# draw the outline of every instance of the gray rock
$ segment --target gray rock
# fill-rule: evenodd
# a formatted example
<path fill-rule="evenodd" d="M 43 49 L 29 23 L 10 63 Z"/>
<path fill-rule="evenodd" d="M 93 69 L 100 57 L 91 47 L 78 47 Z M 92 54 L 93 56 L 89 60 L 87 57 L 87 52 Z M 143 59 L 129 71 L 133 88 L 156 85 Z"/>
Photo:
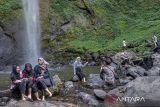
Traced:
<path fill-rule="evenodd" d="M 160 81 L 160 77 L 158 76 L 150 76 L 148 77 L 139 77 L 132 81 L 128 83 L 126 87 L 126 91 L 124 96 L 127 97 L 142 97 L 146 100 L 155 101 L 160 101 L 160 89 L 159 91 L 160 83 L 159 85 Z"/>
<path fill-rule="evenodd" d="M 53 78 L 53 80 L 56 86 L 57 85 L 62 84 L 62 82 L 58 75 L 54 75 Z"/>
<path fill-rule="evenodd" d="M 5 102 L 0 102 L 0 106 L 4 106 L 8 103 Z"/>
<path fill-rule="evenodd" d="M 126 79 L 121 79 L 119 80 L 121 85 L 124 85 L 130 82 L 132 80 Z"/>
<path fill-rule="evenodd" d="M 95 98 L 95 97 L 86 93 L 82 92 L 81 92 L 77 94 L 77 97 L 83 101 L 85 103 L 92 107 L 98 107 L 99 103 Z"/>
<path fill-rule="evenodd" d="M 74 86 L 72 81 L 68 81 L 66 82 L 65 83 L 65 88 L 68 89 L 75 87 Z"/>
<path fill-rule="evenodd" d="M 98 99 L 103 100 L 106 98 L 107 93 L 105 91 L 98 89 L 94 89 L 94 94 Z"/>
<path fill-rule="evenodd" d="M 12 100 L 5 106 L 8 107 L 72 107 L 70 106 L 74 107 L 78 107 L 76 105 L 69 103 L 60 102 L 52 101 L 48 102 L 50 101 L 39 102 L 39 101 L 30 102 L 26 101 L 18 101 Z"/>
<path fill-rule="evenodd" d="M 88 62 L 88 66 L 95 66 L 97 64 L 95 63 L 97 62 L 93 61 L 89 63 Z"/>
<path fill-rule="evenodd" d="M 148 75 L 151 76 L 159 76 L 160 74 L 160 67 L 158 66 L 154 66 L 148 71 Z"/>
<path fill-rule="evenodd" d="M 77 75 L 74 75 L 72 79 L 73 82 L 75 82 L 79 81 L 79 79 Z"/>
<path fill-rule="evenodd" d="M 25 37 L 24 33 L 24 29 L 23 22 L 25 21 L 19 21 L 15 20 L 14 22 L 13 20 L 13 23 L 1 26 L 0 29 L 0 66 L 3 66 L 7 64 L 13 64 L 13 62 L 16 63 L 20 64 L 20 63 L 24 61 L 23 56 L 25 54 L 23 50 L 24 50 L 23 44 L 24 44 Z"/>
<path fill-rule="evenodd" d="M 112 58 L 115 63 L 120 64 L 122 63 L 123 59 L 122 59 L 124 56 L 128 58 L 133 59 L 137 56 L 136 55 L 134 52 L 130 51 L 124 51 L 126 52 L 122 52 L 118 53 L 114 56 Z"/>
<path fill-rule="evenodd" d="M 3 33 L 3 29 L 0 25 L 0 34 L 1 36 L 4 32 Z"/>
<path fill-rule="evenodd" d="M 111 90 L 106 94 L 109 95 L 113 95 L 119 97 L 125 96 L 124 95 L 124 93 L 126 89 L 126 86 L 121 86 L 116 88 L 112 90 Z"/>
<path fill-rule="evenodd" d="M 2 97 L 2 102 L 7 102 L 11 99 L 9 97 Z"/>
<path fill-rule="evenodd" d="M 64 83 L 64 86 L 63 93 L 67 94 L 65 93 L 68 93 L 73 92 L 74 88 L 74 85 L 72 81 L 68 81 Z"/>
<path fill-rule="evenodd" d="M 146 70 L 143 68 L 139 66 L 133 66 L 135 67 L 131 67 L 127 70 L 127 74 L 129 74 L 133 76 L 135 78 L 141 76 L 145 76 L 143 75 L 147 74 Z"/>
<path fill-rule="evenodd" d="M 156 53 L 151 56 L 153 60 L 153 66 L 155 66 L 160 65 L 160 54 Z"/>
<path fill-rule="evenodd" d="M 87 81 L 87 85 L 90 87 L 95 89 L 96 88 L 102 88 L 103 85 L 104 87 L 105 83 L 102 79 L 101 79 L 99 74 L 90 74 Z"/>

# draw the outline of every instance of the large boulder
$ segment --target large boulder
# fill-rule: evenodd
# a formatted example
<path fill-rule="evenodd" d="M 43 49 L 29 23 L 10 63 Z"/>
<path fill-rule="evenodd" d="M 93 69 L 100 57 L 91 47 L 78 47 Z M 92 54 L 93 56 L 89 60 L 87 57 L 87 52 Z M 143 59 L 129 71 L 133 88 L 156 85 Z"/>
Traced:
<path fill-rule="evenodd" d="M 112 57 L 113 61 L 118 64 L 121 64 L 123 60 L 123 58 L 127 58 L 132 59 L 136 58 L 136 54 L 134 52 L 130 51 L 124 51 L 126 52 L 121 52 L 116 54 L 116 55 Z"/>
<path fill-rule="evenodd" d="M 46 101 L 42 102 L 36 101 L 32 102 L 24 101 L 20 101 L 13 100 L 9 101 L 9 103 L 4 107 L 23 107 L 21 106 L 26 107 L 77 107 L 77 106 L 71 103 L 60 102 L 52 101 Z"/>
<path fill-rule="evenodd" d="M 149 70 L 148 71 L 148 75 L 151 76 L 159 76 L 160 74 L 160 67 L 158 66 L 154 66 Z"/>
<path fill-rule="evenodd" d="M 14 63 L 15 64 L 22 64 L 24 61 L 25 52 L 23 51 L 25 50 L 24 46 L 26 45 L 25 42 L 26 38 L 25 38 L 26 36 L 24 34 L 24 22 L 23 20 L 19 20 L 19 21 L 16 20 L 14 21 L 10 24 L 5 25 L 1 24 L 0 27 L 0 66 L 10 65 Z"/>
<path fill-rule="evenodd" d="M 105 82 L 101 79 L 99 74 L 90 74 L 87 81 L 87 85 L 91 88 L 95 89 L 96 88 L 102 88 L 105 84 Z"/>
<path fill-rule="evenodd" d="M 0 65 L 4 65 L 4 63 L 5 63 L 15 55 L 14 52 L 15 54 L 15 43 L 14 39 L 10 36 L 9 37 L 9 33 L 8 35 L 4 33 L 5 32 L 1 29 L 3 28 L 0 28 Z"/>
<path fill-rule="evenodd" d="M 53 78 L 53 79 L 55 86 L 60 85 L 58 84 L 62 84 L 62 82 L 58 75 L 54 75 Z"/>
<path fill-rule="evenodd" d="M 143 76 L 147 75 L 147 71 L 143 68 L 139 66 L 133 66 L 129 68 L 126 72 L 126 73 L 130 75 L 134 78 L 141 76 Z"/>
<path fill-rule="evenodd" d="M 72 81 L 69 81 L 65 82 L 64 86 L 65 84 L 65 89 L 68 90 L 72 89 L 73 87 L 74 89 L 74 85 Z"/>
<path fill-rule="evenodd" d="M 61 89 L 61 94 L 65 95 L 68 94 L 73 93 L 75 88 L 74 85 L 72 81 L 68 81 L 64 83 L 64 86 L 62 90 Z"/>
<path fill-rule="evenodd" d="M 123 97 L 124 95 L 125 89 L 126 91 L 126 86 L 121 86 L 114 89 L 109 91 L 107 94 L 108 95 L 119 97 Z"/>
<path fill-rule="evenodd" d="M 160 104 L 160 103 L 158 103 L 160 100 L 160 89 L 159 91 L 160 83 L 159 85 L 160 81 L 160 77 L 158 76 L 152 76 L 148 77 L 139 77 L 134 80 L 130 82 L 126 85 L 126 93 L 125 91 L 124 97 L 135 97 L 133 98 L 137 97 L 144 98 L 146 102 L 143 103 L 147 103 L 148 101 L 150 102 L 157 102 L 157 105 Z M 149 103 L 151 104 L 153 103 Z"/>
<path fill-rule="evenodd" d="M 82 100 L 82 101 L 92 107 L 98 107 L 99 103 L 95 98 L 95 97 L 86 93 L 82 92 L 81 92 L 77 94 L 78 99 Z"/>
<path fill-rule="evenodd" d="M 160 54 L 156 53 L 151 56 L 153 60 L 153 66 L 155 66 L 160 65 Z"/>
<path fill-rule="evenodd" d="M 74 75 L 72 79 L 73 82 L 78 82 L 79 80 L 78 76 L 76 75 Z"/>
<path fill-rule="evenodd" d="M 107 94 L 105 91 L 98 89 L 94 89 L 93 92 L 94 90 L 94 95 L 95 95 L 97 99 L 104 100 L 106 98 Z"/>

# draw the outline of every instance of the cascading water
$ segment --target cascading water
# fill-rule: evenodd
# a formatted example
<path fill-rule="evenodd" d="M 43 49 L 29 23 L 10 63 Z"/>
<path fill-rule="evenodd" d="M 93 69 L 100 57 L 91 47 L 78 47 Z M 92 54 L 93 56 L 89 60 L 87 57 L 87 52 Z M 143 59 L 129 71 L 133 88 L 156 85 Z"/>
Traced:
<path fill-rule="evenodd" d="M 24 62 L 28 62 L 33 64 L 34 65 L 35 65 L 40 54 L 40 26 L 39 19 L 40 21 L 39 14 L 39 0 L 22 0 L 24 13 L 26 24 L 26 34 L 25 47 L 24 47 L 26 50 L 26 56 L 28 57 L 24 58 L 27 60 Z"/>

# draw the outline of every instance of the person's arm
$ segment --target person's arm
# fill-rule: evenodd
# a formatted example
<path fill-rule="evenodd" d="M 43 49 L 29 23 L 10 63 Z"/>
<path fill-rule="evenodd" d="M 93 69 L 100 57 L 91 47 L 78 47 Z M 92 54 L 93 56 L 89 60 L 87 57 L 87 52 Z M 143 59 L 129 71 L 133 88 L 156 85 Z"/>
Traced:
<path fill-rule="evenodd" d="M 17 77 L 13 74 L 11 74 L 11 81 L 14 83 L 18 83 L 22 82 L 21 78 L 20 80 L 16 78 Z"/>
<path fill-rule="evenodd" d="M 73 72 L 75 76 L 76 73 L 76 62 L 74 62 Z"/>
<path fill-rule="evenodd" d="M 39 66 L 38 65 L 34 67 L 35 77 L 36 78 L 42 78 L 42 77 L 39 72 L 41 72 L 39 70 Z"/>
<path fill-rule="evenodd" d="M 89 63 L 87 62 L 84 64 L 81 63 L 81 66 L 84 67 Z"/>

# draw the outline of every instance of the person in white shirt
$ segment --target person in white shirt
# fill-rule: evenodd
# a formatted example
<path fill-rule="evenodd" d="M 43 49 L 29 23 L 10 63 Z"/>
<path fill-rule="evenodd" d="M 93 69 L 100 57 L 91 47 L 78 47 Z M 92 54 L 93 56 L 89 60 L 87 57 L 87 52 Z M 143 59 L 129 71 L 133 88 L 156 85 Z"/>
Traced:
<path fill-rule="evenodd" d="M 74 75 L 77 75 L 80 81 L 83 82 L 81 81 L 86 82 L 84 75 L 82 71 L 82 67 L 84 67 L 89 63 L 87 62 L 84 64 L 83 65 L 80 57 L 77 57 L 74 63 Z"/>
<path fill-rule="evenodd" d="M 155 35 L 151 38 L 153 38 L 153 41 L 156 49 L 157 45 L 158 39 L 156 35 Z"/>
<path fill-rule="evenodd" d="M 123 39 L 122 45 L 123 43 L 123 48 L 126 49 L 127 47 L 127 43 L 125 39 Z"/>

